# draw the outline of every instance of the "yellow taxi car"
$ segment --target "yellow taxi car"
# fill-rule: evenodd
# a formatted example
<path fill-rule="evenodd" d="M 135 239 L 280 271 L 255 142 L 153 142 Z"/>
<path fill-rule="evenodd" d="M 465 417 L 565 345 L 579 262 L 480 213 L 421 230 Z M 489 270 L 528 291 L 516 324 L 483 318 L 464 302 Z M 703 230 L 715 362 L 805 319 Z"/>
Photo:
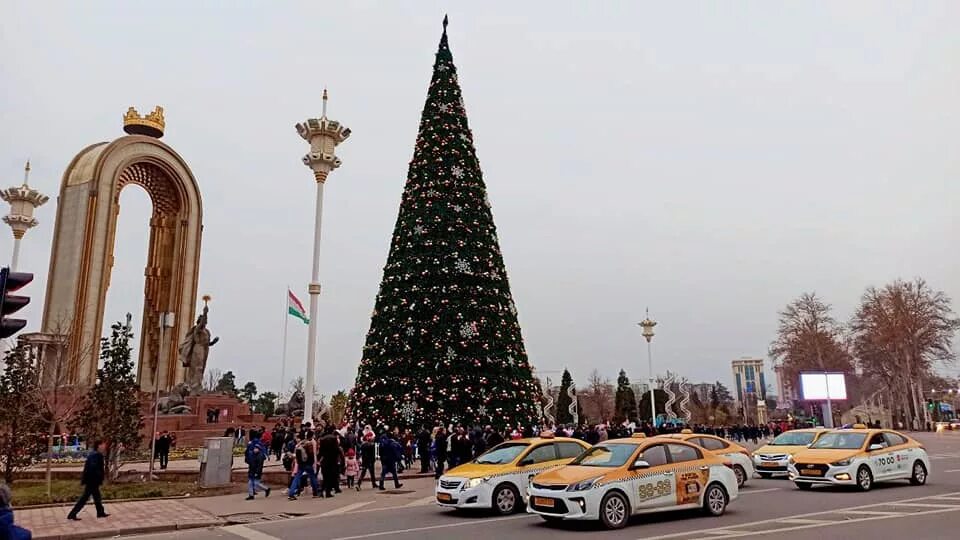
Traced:
<path fill-rule="evenodd" d="M 758 474 L 763 478 L 788 475 L 788 459 L 796 453 L 806 449 L 819 439 L 821 435 L 830 431 L 826 428 L 819 427 L 815 428 L 788 430 L 775 437 L 770 443 L 759 448 L 753 452 L 753 461 Z"/>
<path fill-rule="evenodd" d="M 640 437 L 606 440 L 582 454 L 570 464 L 538 475 L 530 482 L 528 512 L 538 514 L 547 521 L 575 520 L 598 520 L 608 529 L 624 528 L 631 515 L 663 511 L 701 508 L 710 515 L 719 516 L 723 514 L 728 503 L 738 497 L 737 480 L 730 461 L 688 442 L 669 437 Z"/>
<path fill-rule="evenodd" d="M 736 476 L 738 487 L 743 487 L 754 474 L 754 463 L 750 453 L 745 447 L 720 437 L 706 434 L 698 434 L 689 429 L 684 429 L 678 434 L 670 434 L 665 436 L 686 441 L 697 445 L 731 461 L 733 465 L 733 469 Z"/>
<path fill-rule="evenodd" d="M 875 482 L 899 479 L 908 479 L 912 485 L 922 485 L 926 483 L 930 466 L 929 458 L 923 446 L 904 434 L 892 430 L 872 429 L 857 423 L 852 429 L 833 430 L 824 434 L 808 449 L 799 452 L 790 458 L 788 467 L 789 477 L 800 489 L 810 489 L 815 484 L 855 485 L 862 491 L 869 491 Z"/>
<path fill-rule="evenodd" d="M 545 432 L 541 437 L 507 441 L 491 449 L 470 462 L 451 469 L 438 480 L 436 487 L 436 501 L 439 506 L 458 509 L 489 508 L 500 514 L 510 514 L 522 508 L 530 479 L 537 474 L 566 464 L 591 447 L 579 439 L 557 437 Z"/>

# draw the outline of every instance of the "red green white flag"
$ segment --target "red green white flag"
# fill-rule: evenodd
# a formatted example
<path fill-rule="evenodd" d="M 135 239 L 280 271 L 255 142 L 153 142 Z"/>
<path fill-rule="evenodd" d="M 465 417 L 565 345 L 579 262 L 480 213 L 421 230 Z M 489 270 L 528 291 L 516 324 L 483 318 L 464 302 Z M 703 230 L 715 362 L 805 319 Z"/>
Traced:
<path fill-rule="evenodd" d="M 309 317 L 308 317 L 301 301 L 288 289 L 288 314 L 293 316 L 301 320 L 306 324 L 309 324 Z"/>

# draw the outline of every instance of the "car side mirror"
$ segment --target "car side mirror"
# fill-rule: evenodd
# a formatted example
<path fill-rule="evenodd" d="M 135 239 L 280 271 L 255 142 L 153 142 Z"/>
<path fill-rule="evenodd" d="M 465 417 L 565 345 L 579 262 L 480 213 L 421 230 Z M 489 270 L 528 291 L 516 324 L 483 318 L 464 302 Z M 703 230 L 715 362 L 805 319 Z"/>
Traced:
<path fill-rule="evenodd" d="M 631 468 L 632 469 L 645 469 L 650 468 L 650 464 L 646 461 L 642 460 L 636 460 Z"/>
<path fill-rule="evenodd" d="M 868 451 L 873 452 L 871 451 L 876 451 L 884 449 L 882 448 L 884 447 L 880 444 L 874 443 L 875 444 L 871 444 L 868 448 Z"/>
<path fill-rule="evenodd" d="M 525 458 L 519 462 L 520 467 L 521 466 L 527 466 L 533 464 L 533 459 L 531 458 Z"/>

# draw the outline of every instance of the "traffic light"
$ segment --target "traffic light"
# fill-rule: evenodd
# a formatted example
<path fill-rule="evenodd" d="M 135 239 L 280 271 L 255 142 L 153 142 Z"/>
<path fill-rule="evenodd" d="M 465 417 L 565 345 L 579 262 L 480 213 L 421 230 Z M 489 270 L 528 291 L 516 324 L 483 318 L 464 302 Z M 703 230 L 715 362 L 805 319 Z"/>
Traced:
<path fill-rule="evenodd" d="M 22 330 L 28 322 L 23 319 L 12 319 L 7 317 L 26 306 L 30 301 L 30 297 L 9 294 L 30 283 L 33 279 L 33 273 L 10 272 L 9 268 L 5 267 L 0 270 L 0 338 L 7 338 Z"/>

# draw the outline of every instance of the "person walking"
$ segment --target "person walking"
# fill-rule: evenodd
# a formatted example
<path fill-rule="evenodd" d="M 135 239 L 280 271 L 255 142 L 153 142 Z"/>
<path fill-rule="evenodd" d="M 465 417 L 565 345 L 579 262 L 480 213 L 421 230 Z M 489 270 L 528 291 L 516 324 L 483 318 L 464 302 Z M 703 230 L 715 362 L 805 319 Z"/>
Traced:
<path fill-rule="evenodd" d="M 401 488 L 403 484 L 399 482 L 397 471 L 397 465 L 403 458 L 403 450 L 399 443 L 389 434 L 386 433 L 381 437 L 380 448 L 381 471 L 379 489 L 384 491 L 384 481 L 388 473 L 392 475 L 394 481 L 395 489 Z"/>
<path fill-rule="evenodd" d="M 294 477 L 288 493 L 288 499 L 292 501 L 297 499 L 297 491 L 305 474 L 310 482 L 314 498 L 319 498 L 321 495 L 316 473 L 316 463 L 317 451 L 315 443 L 313 439 L 314 435 L 312 431 L 307 431 L 305 437 L 298 445 L 295 452 L 295 458 L 297 467 L 297 471 Z"/>
<path fill-rule="evenodd" d="M 94 449 L 86 458 L 81 478 L 81 483 L 84 487 L 84 491 L 67 517 L 68 520 L 79 521 L 78 515 L 88 501 L 92 497 L 95 505 L 97 518 L 105 518 L 109 516 L 103 507 L 100 487 L 103 483 L 105 478 L 105 459 L 104 455 L 108 444 L 104 441 L 96 441 L 93 447 Z"/>
<path fill-rule="evenodd" d="M 10 488 L 7 484 L 0 484 L 0 539 L 5 540 L 32 540 L 32 533 L 28 530 L 15 524 L 13 510 L 10 504 L 12 499 L 12 492 Z"/>
<path fill-rule="evenodd" d="M 263 467 L 268 455 L 266 447 L 261 440 L 258 432 L 250 431 L 250 441 L 247 446 L 245 453 L 245 461 L 248 466 L 248 496 L 245 500 L 254 500 L 257 489 L 264 491 L 266 497 L 270 497 L 271 489 L 262 483 Z"/>
<path fill-rule="evenodd" d="M 156 443 L 157 456 L 159 460 L 159 466 L 161 470 L 166 470 L 169 462 L 170 444 L 171 441 L 170 436 L 167 431 L 163 431 Z"/>
<path fill-rule="evenodd" d="M 360 491 L 364 475 L 369 471 L 373 489 L 377 488 L 375 471 L 376 449 L 373 433 L 366 434 L 360 447 L 360 457 L 361 469 L 357 483 L 357 490 Z"/>
<path fill-rule="evenodd" d="M 436 463 L 435 478 L 439 479 L 442 475 L 444 470 L 444 465 L 447 459 L 447 436 L 443 427 L 441 426 L 437 431 L 433 443 Z"/>

